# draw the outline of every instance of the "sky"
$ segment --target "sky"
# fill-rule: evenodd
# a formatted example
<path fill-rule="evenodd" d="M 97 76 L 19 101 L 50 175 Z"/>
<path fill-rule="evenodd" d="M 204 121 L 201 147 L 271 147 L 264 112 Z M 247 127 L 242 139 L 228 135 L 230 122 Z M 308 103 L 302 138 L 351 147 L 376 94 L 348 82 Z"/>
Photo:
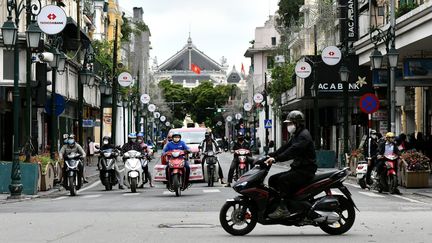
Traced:
<path fill-rule="evenodd" d="M 250 64 L 250 59 L 243 56 L 247 49 L 250 45 L 249 41 L 254 40 L 255 28 L 262 26 L 268 19 L 269 13 L 273 14 L 278 8 L 278 0 L 119 0 L 120 7 L 128 14 L 132 15 L 133 7 L 142 7 L 144 11 L 144 22 L 149 26 L 151 33 L 151 43 L 152 49 L 150 55 L 152 59 L 156 56 L 159 65 L 183 48 L 187 41 L 190 30 L 193 44 L 211 58 L 220 63 L 222 55 L 227 58 L 227 62 L 231 69 L 234 64 L 239 72 L 243 62 L 246 72 Z"/>

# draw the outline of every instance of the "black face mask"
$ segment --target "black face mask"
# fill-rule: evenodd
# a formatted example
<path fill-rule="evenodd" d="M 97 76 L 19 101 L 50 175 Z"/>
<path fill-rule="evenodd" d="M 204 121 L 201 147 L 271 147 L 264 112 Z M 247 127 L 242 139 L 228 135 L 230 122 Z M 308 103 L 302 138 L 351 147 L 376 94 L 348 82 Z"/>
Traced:
<path fill-rule="evenodd" d="M 240 142 L 243 142 L 244 140 L 244 138 L 238 138 L 239 143 Z"/>

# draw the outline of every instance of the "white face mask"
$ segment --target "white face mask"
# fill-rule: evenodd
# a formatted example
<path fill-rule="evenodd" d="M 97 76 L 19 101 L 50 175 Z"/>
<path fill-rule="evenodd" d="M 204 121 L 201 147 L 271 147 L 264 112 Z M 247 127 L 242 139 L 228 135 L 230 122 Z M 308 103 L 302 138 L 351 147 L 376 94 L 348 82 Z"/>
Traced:
<path fill-rule="evenodd" d="M 104 140 L 103 142 L 104 144 L 108 144 L 108 140 Z"/>
<path fill-rule="evenodd" d="M 172 139 L 174 140 L 173 141 L 176 143 L 180 141 L 180 138 L 176 137 Z"/>
<path fill-rule="evenodd" d="M 374 134 L 372 135 L 371 136 L 372 139 L 376 139 L 378 137 Z"/>
<path fill-rule="evenodd" d="M 289 125 L 288 124 L 287 129 L 290 134 L 295 134 L 293 133 L 297 130 L 296 129 L 295 125 Z"/>

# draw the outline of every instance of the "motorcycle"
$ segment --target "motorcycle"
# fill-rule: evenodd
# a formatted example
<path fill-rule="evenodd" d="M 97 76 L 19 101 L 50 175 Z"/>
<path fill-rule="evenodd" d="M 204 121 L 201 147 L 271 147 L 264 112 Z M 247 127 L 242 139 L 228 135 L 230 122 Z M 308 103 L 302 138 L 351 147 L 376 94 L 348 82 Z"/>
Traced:
<path fill-rule="evenodd" d="M 203 152 L 204 157 L 203 158 L 204 162 L 203 167 L 206 169 L 203 169 L 204 173 L 204 177 L 209 187 L 213 187 L 214 183 L 218 181 L 218 175 L 219 171 L 218 160 L 216 156 L 217 153 L 218 155 L 218 152 L 210 151 L 206 151 L 208 152 Z"/>
<path fill-rule="evenodd" d="M 80 169 L 83 165 L 81 164 L 82 162 L 81 154 L 74 152 L 67 154 L 65 159 L 64 161 L 66 168 L 66 175 L 67 180 L 65 180 L 66 183 L 65 188 L 70 191 L 70 195 L 72 196 L 76 196 L 77 194 L 77 190 L 79 190 L 82 186 L 82 178 L 80 174 Z"/>
<path fill-rule="evenodd" d="M 238 163 L 235 173 L 234 178 L 236 180 L 239 178 L 249 170 L 248 167 L 248 160 L 247 162 L 248 156 L 252 155 L 251 154 L 251 151 L 247 149 L 239 149 L 234 151 L 234 156 L 237 157 Z"/>
<path fill-rule="evenodd" d="M 148 175 L 144 172 L 147 170 L 148 172 L 148 165 L 150 161 L 150 155 L 148 154 L 144 154 L 142 157 L 141 161 L 141 165 L 143 170 L 142 178 L 143 176 L 143 184 L 140 186 L 142 187 L 148 182 L 152 179 L 151 178 L 150 171 Z"/>
<path fill-rule="evenodd" d="M 118 182 L 115 169 L 116 159 L 119 153 L 116 149 L 107 149 L 100 151 L 100 172 L 99 176 L 102 183 L 105 187 L 106 190 L 108 191 L 112 190 L 112 187 L 116 185 Z"/>
<path fill-rule="evenodd" d="M 366 161 L 359 161 L 357 166 L 356 169 L 356 176 L 357 182 L 360 186 L 363 189 L 369 188 L 368 187 L 366 179 L 366 176 L 368 168 L 368 162 Z"/>
<path fill-rule="evenodd" d="M 168 190 L 175 193 L 177 197 L 181 195 L 181 191 L 185 190 L 188 186 L 185 181 L 186 168 L 184 167 L 186 154 L 183 150 L 173 150 L 166 153 L 168 163 L 168 176 L 167 181 L 168 179 L 167 186 Z"/>
<path fill-rule="evenodd" d="M 386 191 L 392 194 L 397 192 L 397 184 L 398 184 L 397 180 L 396 169 L 395 170 L 397 160 L 399 159 L 398 155 L 397 155 L 393 153 L 385 155 L 380 159 L 384 159 L 385 161 L 383 165 L 384 169 L 381 174 L 378 174 L 376 170 L 373 171 L 371 176 L 373 180 L 373 188 L 377 190 L 380 194 L 384 191 Z"/>
<path fill-rule="evenodd" d="M 137 188 L 143 186 L 144 183 L 143 178 L 143 170 L 141 161 L 141 157 L 142 157 L 141 153 L 135 150 L 128 150 L 130 151 L 124 153 L 123 158 L 125 162 L 124 173 L 125 177 L 124 184 L 129 188 L 130 188 L 132 193 L 135 193 Z"/>
<path fill-rule="evenodd" d="M 278 192 L 264 184 L 264 180 L 270 169 L 271 165 L 263 164 L 264 158 L 260 163 L 245 174 L 234 184 L 232 188 L 241 195 L 232 199 L 228 199 L 221 209 L 219 217 L 220 222 L 225 231 L 233 235 L 245 235 L 251 232 L 258 223 L 265 225 L 280 224 L 288 226 L 301 226 L 310 225 L 319 227 L 325 232 L 332 235 L 339 235 L 348 231 L 354 223 L 355 219 L 355 208 L 358 210 L 354 202 L 351 197 L 351 193 L 343 184 L 349 173 L 348 168 L 328 172 L 318 173 L 309 184 L 298 190 L 288 202 L 288 207 L 291 214 L 289 217 L 280 219 L 272 219 L 268 218 L 268 214 L 274 211 L 277 207 L 280 201 L 280 196 Z M 331 192 L 333 188 L 339 189 L 344 195 L 336 195 Z"/>

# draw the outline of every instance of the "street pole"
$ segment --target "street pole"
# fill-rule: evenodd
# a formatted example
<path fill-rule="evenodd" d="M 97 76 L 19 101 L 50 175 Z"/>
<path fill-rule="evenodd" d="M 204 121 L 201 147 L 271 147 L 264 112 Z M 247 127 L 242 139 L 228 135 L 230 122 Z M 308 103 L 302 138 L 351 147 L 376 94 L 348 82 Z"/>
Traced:
<path fill-rule="evenodd" d="M 83 137 L 83 99 L 84 101 L 83 94 L 83 84 L 81 79 L 80 78 L 81 75 L 78 75 L 78 144 L 83 145 L 84 138 Z M 81 35 L 80 22 L 81 24 L 80 17 L 80 4 L 81 0 L 77 0 L 77 35 L 78 43 L 81 43 Z M 80 55 L 80 51 L 78 51 L 77 54 L 77 60 L 79 64 L 81 59 Z"/>
<path fill-rule="evenodd" d="M 115 27 L 114 40 L 114 45 L 113 52 L 114 50 L 113 57 L 113 69 L 112 74 L 113 80 L 112 87 L 113 85 L 112 102 L 112 131 L 111 129 L 112 137 L 112 141 L 115 146 L 116 144 L 116 132 L 117 120 L 116 122 L 117 116 L 117 95 L 118 97 L 117 82 L 116 70 L 117 64 L 117 51 L 118 39 L 117 35 L 118 31 L 118 20 L 116 19 Z"/>
<path fill-rule="evenodd" d="M 348 84 L 349 86 L 348 82 L 343 82 L 343 102 L 344 110 L 343 108 L 344 124 L 344 155 L 348 153 L 348 131 L 349 133 L 348 124 Z M 343 167 L 345 167 L 347 162 L 344 157 L 343 161 L 344 161 Z"/>
<path fill-rule="evenodd" d="M 57 133 L 57 123 L 56 108 L 56 104 L 55 100 L 56 96 L 56 85 L 57 67 L 52 67 L 52 82 L 51 103 L 51 145 L 50 149 L 51 159 L 55 160 L 55 156 L 57 141 L 56 135 Z"/>
<path fill-rule="evenodd" d="M 267 121 L 269 118 L 269 109 L 268 102 L 267 85 L 267 74 L 265 71 L 264 75 L 264 79 L 265 83 L 264 82 L 265 104 L 265 120 Z M 268 154 L 269 150 L 269 128 L 265 128 L 265 147 L 264 151 L 266 155 Z M 265 127 L 265 124 L 264 125 Z"/>
<path fill-rule="evenodd" d="M 31 51 L 28 47 L 26 50 L 26 102 L 25 123 L 25 128 L 26 140 L 28 139 L 30 142 L 32 129 L 31 130 L 32 122 L 32 107 L 31 86 Z M 31 9 L 27 9 L 26 14 L 26 26 L 30 26 L 31 16 Z M 26 153 L 26 162 L 30 162 L 30 158 L 31 154 L 30 153 Z M 26 0 L 26 6 L 30 6 L 31 4 L 31 0 Z"/>
<path fill-rule="evenodd" d="M 140 126 L 140 120 L 141 115 L 139 111 L 140 110 L 139 107 L 141 106 L 140 103 L 140 79 L 139 70 L 137 73 L 137 91 L 138 89 L 136 100 L 136 109 L 135 126 L 135 130 L 138 134 L 141 131 Z"/>
<path fill-rule="evenodd" d="M 317 60 L 314 60 L 313 64 L 313 68 L 314 92 L 315 94 L 313 102 L 314 102 L 313 113 L 314 111 L 314 129 L 315 145 L 315 149 L 320 151 L 321 141 L 319 124 L 319 108 L 318 95 L 319 91 L 318 82 L 317 78 L 316 71 L 318 67 L 317 62 Z M 314 59 L 317 55 L 317 32 L 316 25 L 314 25 Z"/>
<path fill-rule="evenodd" d="M 396 132 L 396 123 L 395 119 L 396 107 L 396 101 L 395 97 L 396 93 L 395 86 L 395 71 L 396 67 L 391 67 L 390 76 L 390 123 L 391 121 L 390 131 L 395 132 Z M 391 0 L 390 3 L 391 10 L 390 19 L 390 24 L 392 40 L 391 49 L 394 50 L 395 48 L 395 37 L 396 39 L 395 32 L 395 0 Z"/>

